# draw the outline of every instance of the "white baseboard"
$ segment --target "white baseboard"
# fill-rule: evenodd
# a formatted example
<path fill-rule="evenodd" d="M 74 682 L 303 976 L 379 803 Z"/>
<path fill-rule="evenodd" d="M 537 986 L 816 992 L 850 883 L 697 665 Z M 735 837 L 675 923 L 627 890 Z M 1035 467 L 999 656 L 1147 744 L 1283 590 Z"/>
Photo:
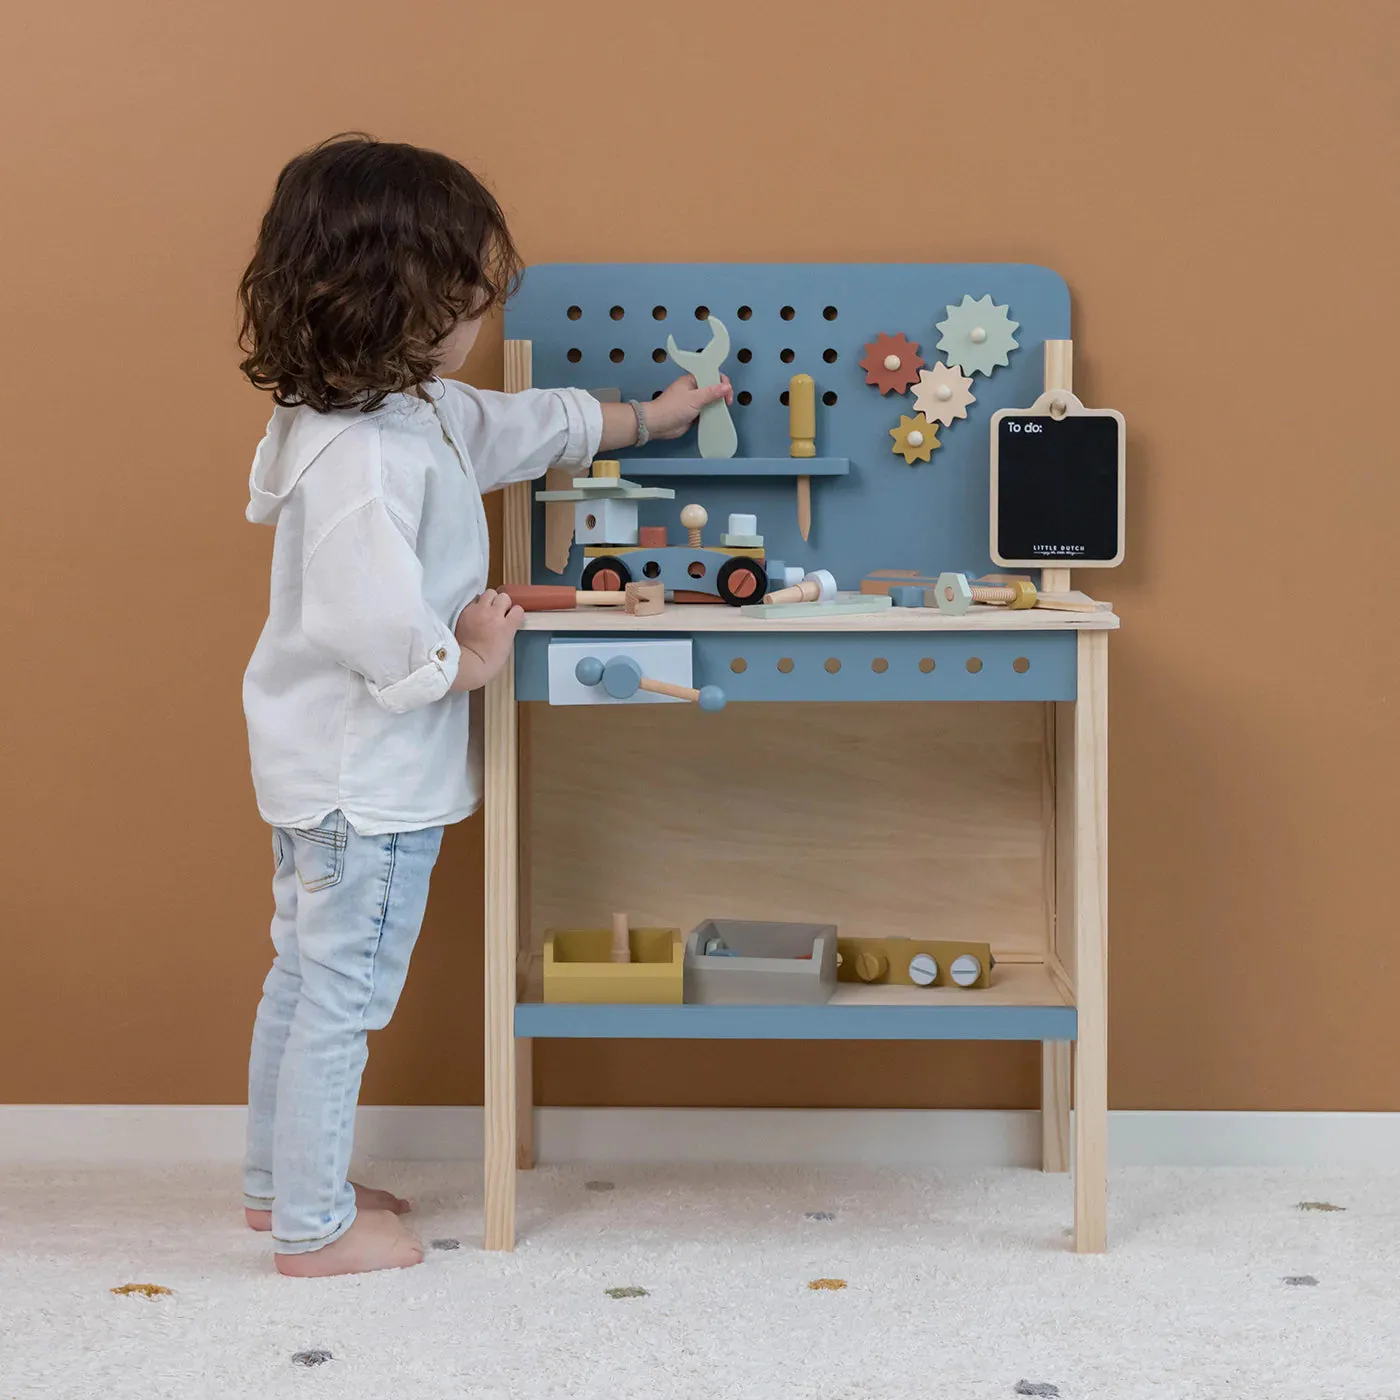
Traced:
<path fill-rule="evenodd" d="M 843 1164 L 954 1167 L 1037 1166 L 1040 1159 L 1038 1111 L 681 1109 L 544 1108 L 536 1111 L 540 1162 L 701 1162 Z M 1110 1113 L 1110 1165 L 1120 1166 L 1321 1167 L 1394 1167 L 1400 1160 L 1400 1113 L 1160 1112 L 1121 1110 Z M 233 1105 L 0 1105 L 0 1167 L 24 1163 L 94 1165 L 240 1159 L 246 1110 Z M 482 1152 L 482 1109 L 475 1107 L 368 1107 L 358 1110 L 356 1153 L 367 1157 L 415 1160 L 469 1160 Z"/>

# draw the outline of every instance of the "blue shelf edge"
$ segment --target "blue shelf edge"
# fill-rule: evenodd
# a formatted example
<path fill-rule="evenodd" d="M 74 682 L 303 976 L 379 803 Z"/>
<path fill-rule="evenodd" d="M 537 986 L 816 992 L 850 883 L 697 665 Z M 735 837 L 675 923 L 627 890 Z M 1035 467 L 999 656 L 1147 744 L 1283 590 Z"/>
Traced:
<path fill-rule="evenodd" d="M 701 458 L 632 456 L 624 452 L 617 454 L 624 478 L 643 477 L 754 477 L 843 476 L 850 472 L 850 459 L 842 457 L 793 458 L 789 457 L 708 459 Z"/>
<path fill-rule="evenodd" d="M 920 1007 L 861 1005 L 842 1006 L 661 1005 L 521 1003 L 515 1009 L 514 1034 L 521 1038 L 816 1040 L 1074 1040 L 1077 1036 L 1077 1011 L 1072 1007 L 1049 1005 L 1019 1006 L 988 1006 L 984 1005 Z"/>

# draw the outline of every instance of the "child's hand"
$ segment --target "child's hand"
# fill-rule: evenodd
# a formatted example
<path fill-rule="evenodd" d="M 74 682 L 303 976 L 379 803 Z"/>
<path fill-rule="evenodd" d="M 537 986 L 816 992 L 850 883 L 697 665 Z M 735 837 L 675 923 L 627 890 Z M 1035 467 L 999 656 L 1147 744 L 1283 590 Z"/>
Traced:
<path fill-rule="evenodd" d="M 457 678 L 452 687 L 456 691 L 476 689 L 484 685 L 502 669 L 509 659 L 515 635 L 524 618 L 524 610 L 513 604 L 506 593 L 488 589 L 483 594 L 465 607 L 458 617 L 453 633 L 461 649 Z"/>
<path fill-rule="evenodd" d="M 722 398 L 726 403 L 733 404 L 733 388 L 727 375 L 721 375 L 721 383 L 717 386 L 703 389 L 697 388 L 694 375 L 686 374 L 672 382 L 660 395 L 643 406 L 650 438 L 665 440 L 679 438 L 699 416 L 700 410 L 708 404 Z"/>

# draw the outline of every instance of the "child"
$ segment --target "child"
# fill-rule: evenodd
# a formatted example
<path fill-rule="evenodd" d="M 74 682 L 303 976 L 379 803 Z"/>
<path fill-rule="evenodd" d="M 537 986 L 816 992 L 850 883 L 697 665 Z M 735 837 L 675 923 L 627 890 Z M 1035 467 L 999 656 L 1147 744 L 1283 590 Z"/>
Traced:
<path fill-rule="evenodd" d="M 596 452 L 683 434 L 706 403 L 732 394 L 728 384 L 702 391 L 688 375 L 646 404 L 601 404 L 577 389 L 487 393 L 441 377 L 460 369 L 487 312 L 507 300 L 521 264 L 493 196 L 459 163 L 436 152 L 354 136 L 335 138 L 293 159 L 281 173 L 241 287 L 243 372 L 277 404 L 251 469 L 249 519 L 275 526 L 269 615 L 244 678 L 244 700 L 259 813 L 272 827 L 275 958 L 257 1012 L 250 1059 L 245 1205 L 250 1226 L 272 1232 L 278 1270 L 303 1277 L 416 1265 L 423 1250 L 399 1218 L 407 1202 L 346 1180 L 368 1031 L 388 1024 L 406 976 L 444 826 L 470 815 L 480 800 L 479 778 L 468 770 L 468 695 L 507 665 L 522 610 L 488 587 L 488 535 L 481 494 L 561 465 L 583 469 Z"/>

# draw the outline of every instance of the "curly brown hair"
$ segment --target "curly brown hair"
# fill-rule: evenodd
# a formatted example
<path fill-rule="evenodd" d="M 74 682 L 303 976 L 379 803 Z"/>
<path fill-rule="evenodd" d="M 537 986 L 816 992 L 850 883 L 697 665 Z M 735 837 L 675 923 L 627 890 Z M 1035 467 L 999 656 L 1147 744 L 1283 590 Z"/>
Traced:
<path fill-rule="evenodd" d="M 497 201 L 474 175 L 449 156 L 407 144 L 381 142 L 359 132 L 331 138 L 291 160 L 279 175 L 253 256 L 239 284 L 241 368 L 250 381 L 285 406 L 304 404 L 320 412 L 353 406 L 370 412 L 391 393 L 409 389 L 435 374 L 434 350 L 459 321 L 503 304 L 518 282 L 522 264 Z"/>

